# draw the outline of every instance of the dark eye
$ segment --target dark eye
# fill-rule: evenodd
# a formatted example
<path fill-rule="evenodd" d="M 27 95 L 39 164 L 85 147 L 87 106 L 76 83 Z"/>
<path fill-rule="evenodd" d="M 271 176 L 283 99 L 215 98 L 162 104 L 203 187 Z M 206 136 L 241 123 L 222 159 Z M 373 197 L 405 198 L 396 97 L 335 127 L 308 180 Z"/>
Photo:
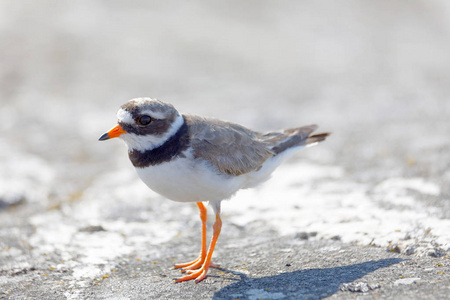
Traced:
<path fill-rule="evenodd" d="M 151 123 L 152 120 L 150 116 L 146 115 L 143 115 L 139 117 L 137 121 L 138 125 L 142 125 L 145 126 Z"/>

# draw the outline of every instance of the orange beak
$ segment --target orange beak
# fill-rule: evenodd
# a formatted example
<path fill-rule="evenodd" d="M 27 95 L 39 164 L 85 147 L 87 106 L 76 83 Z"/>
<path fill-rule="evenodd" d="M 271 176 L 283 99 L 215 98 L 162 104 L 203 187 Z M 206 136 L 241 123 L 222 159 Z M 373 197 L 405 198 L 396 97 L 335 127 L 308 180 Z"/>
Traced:
<path fill-rule="evenodd" d="M 126 133 L 126 131 L 122 129 L 122 128 L 118 123 L 116 126 L 111 129 L 106 133 L 102 135 L 99 139 L 99 141 L 107 140 L 109 139 L 118 137 L 124 133 Z"/>

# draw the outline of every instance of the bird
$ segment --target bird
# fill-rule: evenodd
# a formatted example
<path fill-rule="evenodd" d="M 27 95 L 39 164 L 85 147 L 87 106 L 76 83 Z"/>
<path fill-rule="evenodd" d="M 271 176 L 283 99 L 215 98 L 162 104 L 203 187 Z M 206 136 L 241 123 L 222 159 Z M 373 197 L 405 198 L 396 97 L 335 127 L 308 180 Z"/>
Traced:
<path fill-rule="evenodd" d="M 117 113 L 117 125 L 101 136 L 100 141 L 116 138 L 122 139 L 128 147 L 128 156 L 140 179 L 152 190 L 170 200 L 181 202 L 195 202 L 199 209 L 202 226 L 201 254 L 195 260 L 174 265 L 185 275 L 173 280 L 177 282 L 193 280 L 197 283 L 205 279 L 210 267 L 219 267 L 210 261 L 222 228 L 221 211 L 221 201 L 229 199 L 240 189 L 252 188 L 269 179 L 273 171 L 284 161 L 299 149 L 314 145 L 325 140 L 330 133 L 312 134 L 319 126 L 311 125 L 262 133 L 231 122 L 189 114 L 182 114 L 171 104 L 147 97 L 133 98 L 121 106 Z M 207 209 L 203 203 L 208 201 L 215 214 L 212 237 L 208 248 L 206 239 L 207 227 Z"/>

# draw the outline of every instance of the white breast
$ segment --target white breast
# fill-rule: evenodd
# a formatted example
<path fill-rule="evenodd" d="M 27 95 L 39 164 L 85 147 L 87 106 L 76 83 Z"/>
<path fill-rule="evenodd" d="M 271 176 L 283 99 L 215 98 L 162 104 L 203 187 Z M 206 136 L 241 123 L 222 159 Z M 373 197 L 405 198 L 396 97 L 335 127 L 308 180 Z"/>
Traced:
<path fill-rule="evenodd" d="M 185 158 L 178 157 L 174 160 L 157 165 L 144 168 L 136 168 L 138 175 L 149 188 L 167 198 L 175 201 L 184 202 L 213 201 L 218 201 L 229 198 L 243 185 L 244 178 L 221 174 L 214 168 L 205 161 L 201 159 L 195 159 L 191 157 Z"/>

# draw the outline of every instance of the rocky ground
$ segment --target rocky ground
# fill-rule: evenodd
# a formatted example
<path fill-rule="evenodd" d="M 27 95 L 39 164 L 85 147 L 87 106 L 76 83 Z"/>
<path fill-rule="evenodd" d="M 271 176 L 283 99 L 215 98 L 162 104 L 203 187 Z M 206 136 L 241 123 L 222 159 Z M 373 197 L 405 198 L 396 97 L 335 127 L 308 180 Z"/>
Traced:
<path fill-rule="evenodd" d="M 0 299 L 333 299 L 375 298 L 418 299 L 445 299 L 450 293 L 450 121 L 450 5 L 445 1 L 394 1 L 332 3 L 323 1 L 272 2 L 264 1 L 210 3 L 206 1 L 174 2 L 138 1 L 16 2 L 0 1 L 0 253 Z M 211 270 L 207 279 L 198 284 L 191 282 L 175 284 L 170 280 L 180 274 L 170 266 L 196 257 L 200 247 L 200 223 L 195 204 L 173 203 L 152 192 L 137 178 L 120 140 L 99 143 L 97 138 L 116 123 L 115 112 L 124 101 L 137 96 L 150 96 L 173 103 L 179 110 L 230 120 L 263 131 L 316 123 L 324 130 L 333 133 L 325 143 L 302 151 L 275 172 L 272 179 L 256 189 L 239 192 L 232 200 L 223 203 L 223 229 L 213 258 L 222 268 Z"/>

